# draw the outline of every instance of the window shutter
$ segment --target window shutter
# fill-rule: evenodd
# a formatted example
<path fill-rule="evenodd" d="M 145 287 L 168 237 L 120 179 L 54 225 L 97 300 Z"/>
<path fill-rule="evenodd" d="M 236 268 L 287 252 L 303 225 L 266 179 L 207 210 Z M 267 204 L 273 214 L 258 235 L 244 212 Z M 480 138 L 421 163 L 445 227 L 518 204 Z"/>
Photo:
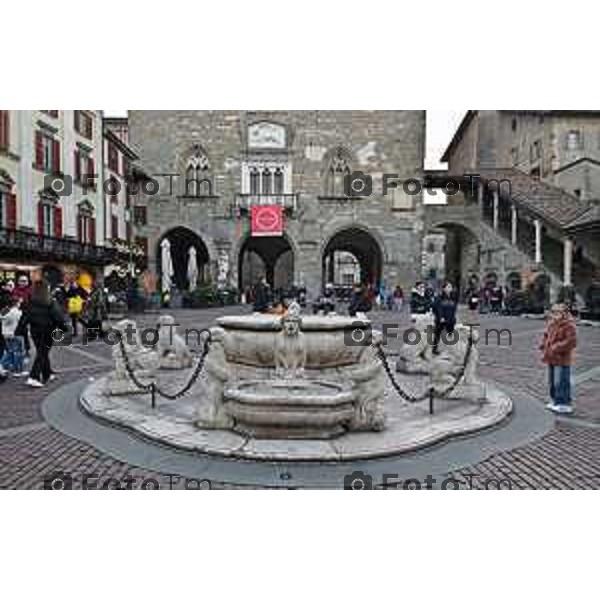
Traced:
<path fill-rule="evenodd" d="M 80 150 L 75 150 L 74 153 L 74 169 L 75 179 L 77 182 L 81 182 L 81 155 L 79 151 Z"/>
<path fill-rule="evenodd" d="M 36 158 L 35 163 L 37 169 L 43 169 L 44 163 L 43 137 L 42 133 L 38 131 L 35 135 L 35 154 Z"/>
<path fill-rule="evenodd" d="M 53 140 L 52 162 L 53 172 L 58 173 L 60 170 L 60 140 Z"/>
<path fill-rule="evenodd" d="M 62 211 L 62 207 L 58 205 L 54 207 L 54 238 L 62 238 L 63 234 L 63 226 Z"/>
<path fill-rule="evenodd" d="M 42 202 L 38 203 L 38 232 L 40 236 L 44 236 L 44 207 L 42 203 L 40 203 Z"/>
<path fill-rule="evenodd" d="M 7 227 L 9 229 L 16 229 L 17 225 L 17 212 L 16 195 L 11 193 L 7 195 L 6 217 Z"/>
<path fill-rule="evenodd" d="M 90 157 L 88 160 L 88 175 L 90 176 L 88 186 L 93 186 L 94 185 L 94 181 L 93 177 L 95 173 L 95 166 L 94 159 Z"/>
<path fill-rule="evenodd" d="M 0 149 L 8 149 L 9 145 L 9 111 L 5 110 L 0 111 Z"/>
<path fill-rule="evenodd" d="M 89 228 L 90 242 L 92 245 L 96 245 L 96 219 L 97 218 L 93 217 L 89 219 Z"/>

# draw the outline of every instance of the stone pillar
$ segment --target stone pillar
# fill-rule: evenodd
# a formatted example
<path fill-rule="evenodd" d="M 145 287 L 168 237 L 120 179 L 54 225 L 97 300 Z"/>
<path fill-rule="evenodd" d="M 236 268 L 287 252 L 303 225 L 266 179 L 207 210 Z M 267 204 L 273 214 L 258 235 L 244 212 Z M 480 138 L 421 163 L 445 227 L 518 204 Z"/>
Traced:
<path fill-rule="evenodd" d="M 498 230 L 499 216 L 499 191 L 495 190 L 493 193 L 493 226 L 494 230 Z"/>
<path fill-rule="evenodd" d="M 573 239 L 566 237 L 563 242 L 564 255 L 563 266 L 563 284 L 566 286 L 572 286 L 572 277 L 573 255 Z"/>
<path fill-rule="evenodd" d="M 518 218 L 518 214 L 516 206 L 511 205 L 511 241 L 512 245 L 517 245 L 517 236 Z"/>
<path fill-rule="evenodd" d="M 538 264 L 542 263 L 542 225 L 540 219 L 534 219 L 535 237 L 535 262 Z"/>
<path fill-rule="evenodd" d="M 335 279 L 335 252 L 333 251 L 328 254 L 327 259 L 327 279 L 326 283 L 334 283 Z"/>

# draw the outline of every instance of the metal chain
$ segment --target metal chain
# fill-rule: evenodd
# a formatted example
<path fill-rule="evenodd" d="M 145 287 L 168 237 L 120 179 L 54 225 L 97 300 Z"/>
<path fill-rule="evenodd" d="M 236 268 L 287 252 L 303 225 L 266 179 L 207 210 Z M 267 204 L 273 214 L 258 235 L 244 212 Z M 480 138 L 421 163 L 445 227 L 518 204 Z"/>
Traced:
<path fill-rule="evenodd" d="M 121 335 L 119 343 L 127 374 L 135 385 L 141 390 L 148 392 L 154 392 L 166 399 L 175 400 L 186 394 L 196 382 L 202 370 L 212 342 L 212 337 L 209 331 L 209 335 L 205 340 L 203 349 L 197 364 L 190 378 L 184 387 L 176 393 L 169 393 L 160 389 L 155 382 L 144 384 L 139 381 L 131 365 Z M 400 397 L 410 403 L 417 403 L 430 398 L 432 387 L 420 396 L 414 396 L 404 391 L 396 379 L 381 345 L 373 346 L 377 356 L 380 360 L 391 384 Z M 474 343 L 472 335 L 470 335 L 463 363 L 452 384 L 442 392 L 434 394 L 438 398 L 445 398 L 456 388 L 464 376 Z"/>
<path fill-rule="evenodd" d="M 193 386 L 196 382 L 203 368 L 206 357 L 210 349 L 212 342 L 212 336 L 207 329 L 209 336 L 205 339 L 203 349 L 197 364 L 190 378 L 184 387 L 176 393 L 169 393 L 164 391 L 159 388 L 156 382 L 152 382 L 148 384 L 144 384 L 136 377 L 135 372 L 130 363 L 129 357 L 126 352 L 122 336 L 120 336 L 119 343 L 127 374 L 135 385 L 141 390 L 148 392 L 156 393 L 162 397 L 171 400 L 175 400 L 187 393 Z"/>
<path fill-rule="evenodd" d="M 447 389 L 440 393 L 435 395 L 439 398 L 445 398 L 458 386 L 459 382 L 463 379 L 466 369 L 467 365 L 469 361 L 472 350 L 474 344 L 472 335 L 469 335 L 467 347 L 463 363 L 457 375 L 455 380 Z"/>
<path fill-rule="evenodd" d="M 375 348 L 377 354 L 392 385 L 398 394 L 405 400 L 410 403 L 415 403 L 420 402 L 430 397 L 430 391 L 434 389 L 432 387 L 420 396 L 413 396 L 404 391 L 396 380 L 394 376 L 382 346 L 378 344 Z M 458 385 L 464 376 L 474 343 L 472 335 L 469 335 L 467 348 L 463 362 L 459 371 L 453 383 L 446 389 L 443 392 L 435 393 L 436 398 L 446 398 Z"/>
<path fill-rule="evenodd" d="M 160 388 L 156 387 L 156 392 L 163 398 L 171 400 L 175 400 L 184 395 L 191 389 L 196 382 L 203 368 L 206 357 L 208 354 L 212 341 L 212 337 L 210 336 L 205 340 L 204 347 L 197 364 L 187 384 L 179 391 L 172 394 L 162 391 Z"/>
<path fill-rule="evenodd" d="M 144 391 L 151 391 L 153 387 L 153 383 L 148 384 L 144 384 L 140 382 L 137 378 L 133 369 L 131 365 L 123 343 L 123 337 L 119 335 L 119 345 L 122 357 L 123 358 L 127 374 L 135 385 L 140 389 Z"/>
<path fill-rule="evenodd" d="M 420 402 L 429 397 L 429 389 L 423 396 L 413 396 L 404 391 L 396 380 L 394 376 L 382 346 L 378 345 L 375 349 L 378 357 L 380 360 L 385 370 L 392 385 L 398 394 L 405 400 L 410 403 L 415 403 Z"/>

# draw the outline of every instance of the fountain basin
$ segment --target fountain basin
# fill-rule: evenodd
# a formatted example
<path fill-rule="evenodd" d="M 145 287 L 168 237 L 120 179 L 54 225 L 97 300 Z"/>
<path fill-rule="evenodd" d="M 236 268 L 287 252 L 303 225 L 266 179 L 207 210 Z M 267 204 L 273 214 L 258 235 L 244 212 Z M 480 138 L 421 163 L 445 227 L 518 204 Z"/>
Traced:
<path fill-rule="evenodd" d="M 245 316 L 223 317 L 217 320 L 218 326 L 211 329 L 212 343 L 205 365 L 208 397 L 199 402 L 197 424 L 201 429 L 235 429 L 256 437 L 324 438 L 337 436 L 346 431 L 382 431 L 384 424 L 383 400 L 384 372 L 373 345 L 358 345 L 349 343 L 350 334 L 358 328 L 370 335 L 371 323 L 347 317 L 327 317 L 309 316 L 295 319 L 292 330 L 288 329 L 289 322 L 279 316 L 254 314 Z M 373 344 L 379 344 L 379 335 L 373 334 Z"/>
<path fill-rule="evenodd" d="M 356 329 L 371 331 L 370 321 L 360 321 L 354 318 L 339 316 L 326 317 L 320 316 L 303 316 L 301 322 L 301 329 L 306 350 L 306 369 L 322 369 L 348 366 L 358 363 L 365 347 L 358 345 L 347 345 L 349 335 Z M 262 368 L 275 365 L 275 350 L 277 337 L 282 331 L 281 317 L 272 315 L 255 314 L 251 315 L 222 317 L 216 320 L 225 333 L 223 341 L 226 358 L 229 362 Z"/>
<path fill-rule="evenodd" d="M 256 438 L 325 439 L 338 436 L 346 432 L 354 414 L 355 393 L 346 386 L 333 382 L 297 379 L 295 380 L 254 380 L 237 382 L 227 385 L 224 390 L 224 405 L 227 412 L 234 420 L 234 430 Z"/>

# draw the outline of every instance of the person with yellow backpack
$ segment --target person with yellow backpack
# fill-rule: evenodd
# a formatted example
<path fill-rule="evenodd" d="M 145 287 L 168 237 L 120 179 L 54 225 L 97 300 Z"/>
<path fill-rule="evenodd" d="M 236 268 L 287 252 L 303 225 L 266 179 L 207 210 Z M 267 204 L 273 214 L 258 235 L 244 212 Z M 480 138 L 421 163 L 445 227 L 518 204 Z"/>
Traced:
<path fill-rule="evenodd" d="M 75 283 L 72 283 L 66 295 L 67 309 L 68 314 L 71 321 L 73 338 L 78 336 L 78 322 L 80 321 L 85 305 L 85 293 L 83 289 Z"/>

